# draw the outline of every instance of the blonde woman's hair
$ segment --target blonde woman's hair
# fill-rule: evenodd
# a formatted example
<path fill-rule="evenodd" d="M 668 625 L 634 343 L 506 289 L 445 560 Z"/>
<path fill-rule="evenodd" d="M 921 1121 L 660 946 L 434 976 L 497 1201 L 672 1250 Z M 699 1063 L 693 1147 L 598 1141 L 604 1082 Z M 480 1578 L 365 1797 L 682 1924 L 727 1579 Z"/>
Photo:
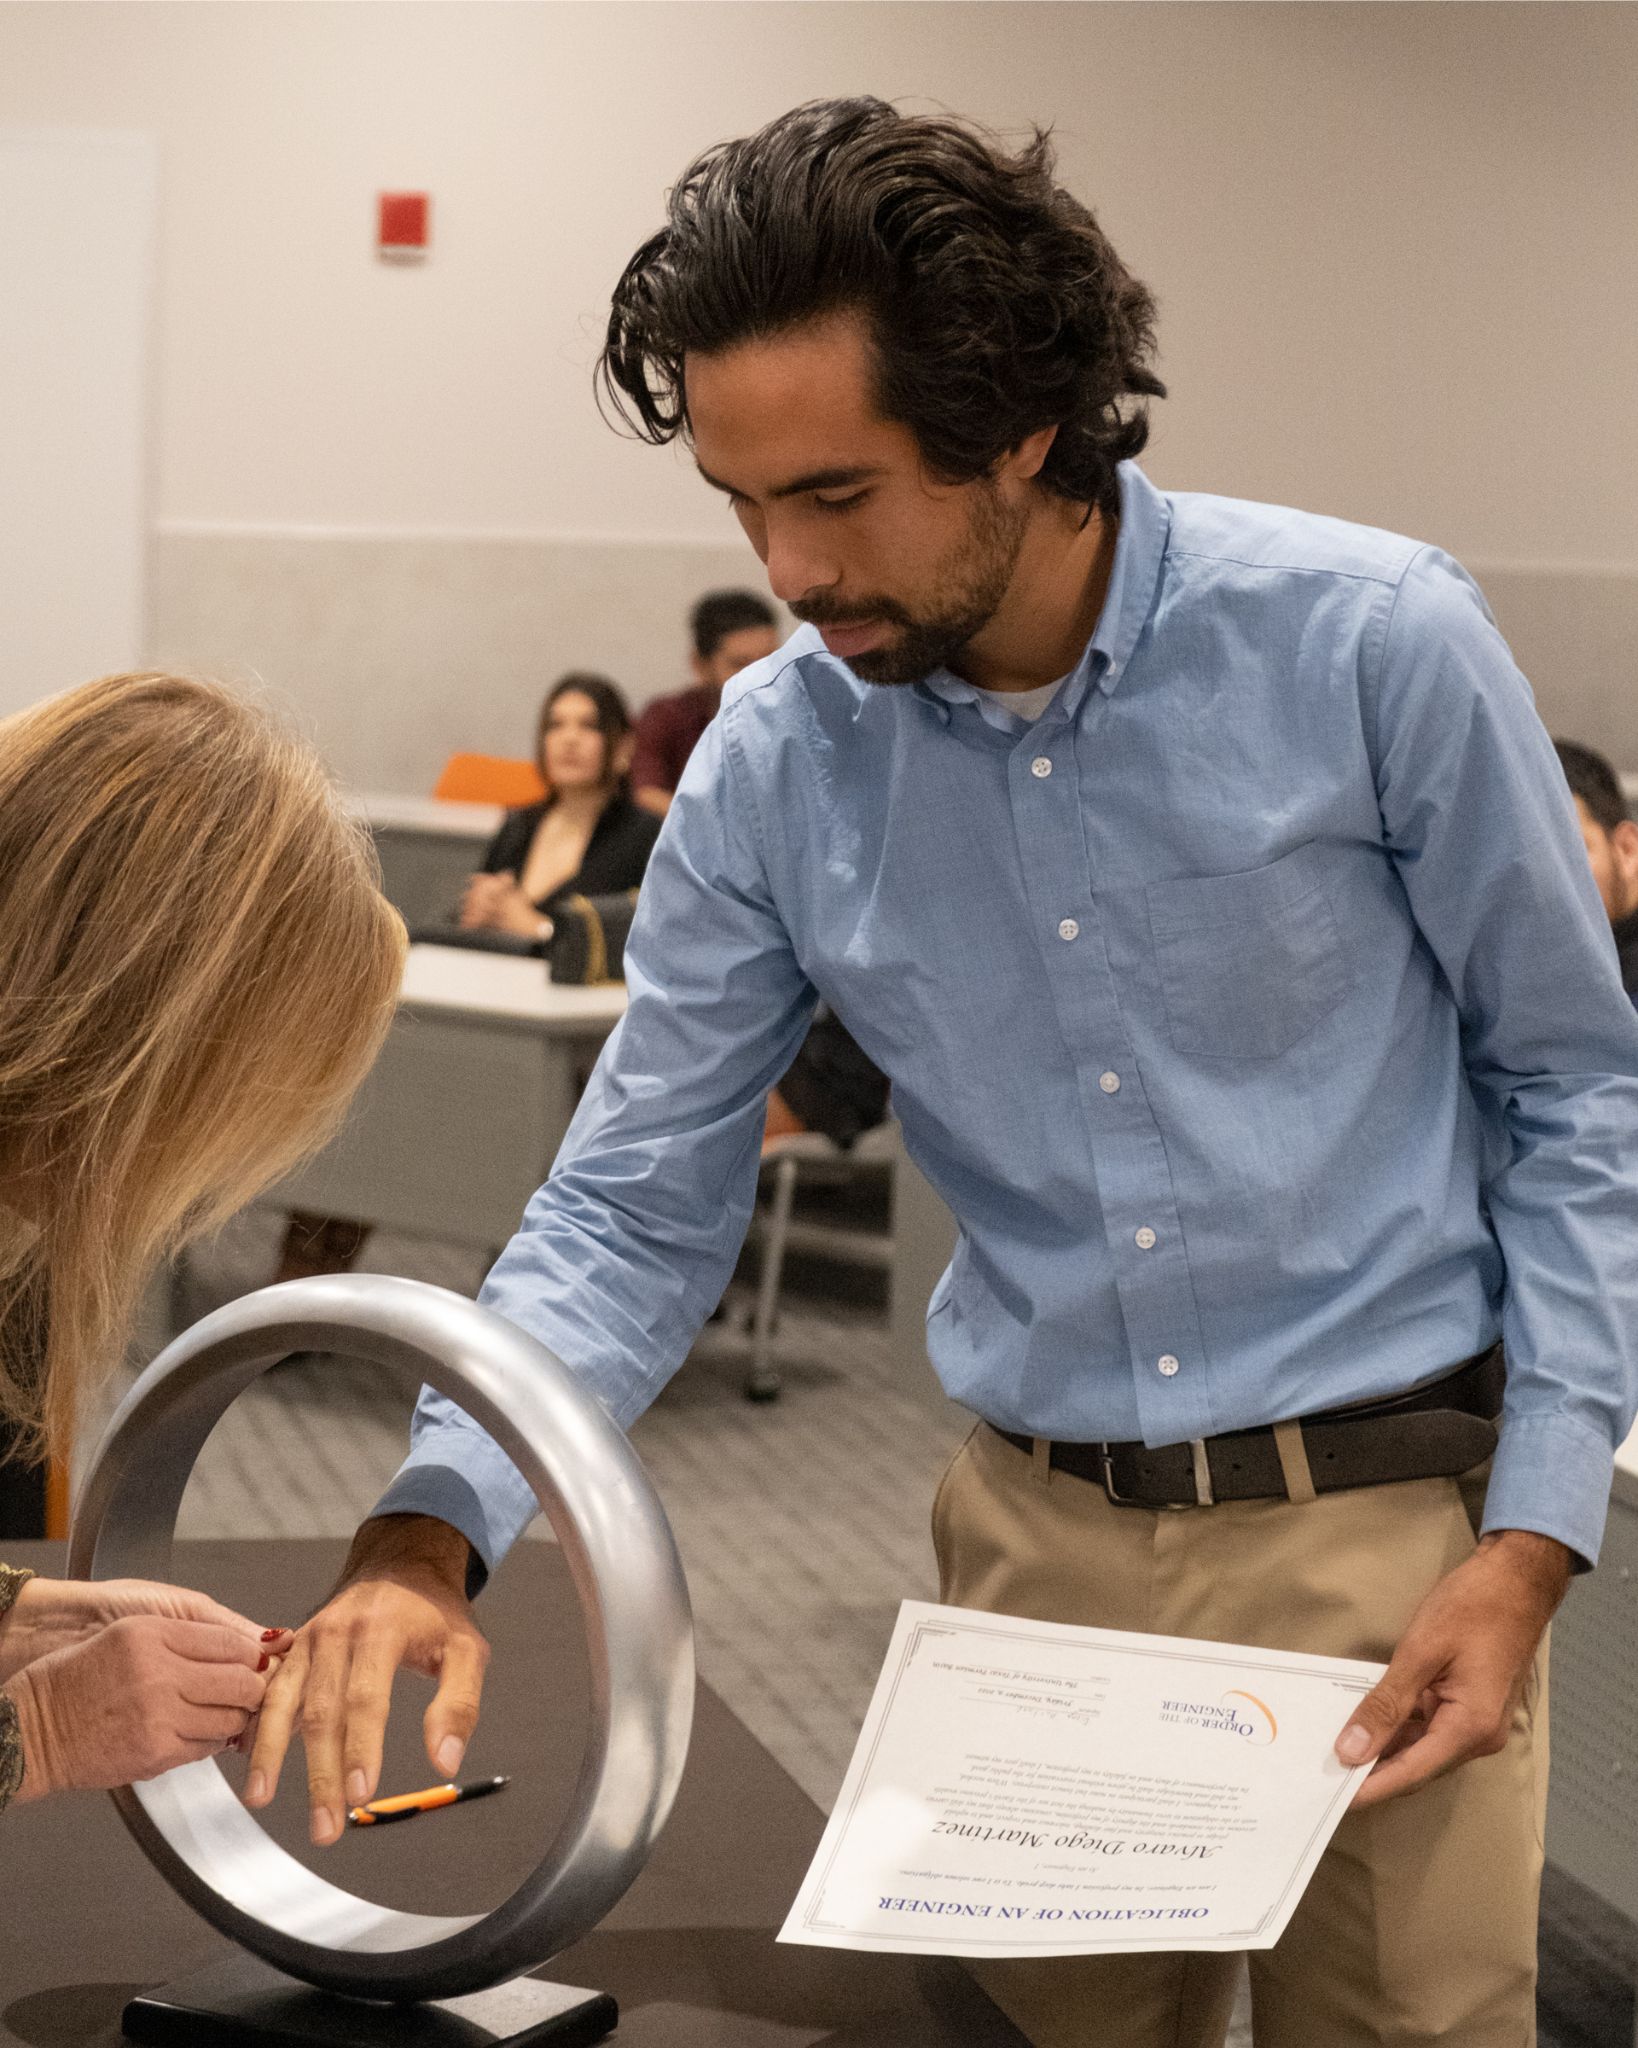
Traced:
<path fill-rule="evenodd" d="M 116 1359 L 153 1262 L 225 1219 L 326 1139 L 370 1066 L 392 1017 L 405 944 L 402 923 L 383 898 L 368 837 L 346 817 L 314 752 L 219 684 L 148 672 L 97 680 L 0 722 L 0 1406 L 30 1456 L 67 1448 L 84 1393 Z"/>

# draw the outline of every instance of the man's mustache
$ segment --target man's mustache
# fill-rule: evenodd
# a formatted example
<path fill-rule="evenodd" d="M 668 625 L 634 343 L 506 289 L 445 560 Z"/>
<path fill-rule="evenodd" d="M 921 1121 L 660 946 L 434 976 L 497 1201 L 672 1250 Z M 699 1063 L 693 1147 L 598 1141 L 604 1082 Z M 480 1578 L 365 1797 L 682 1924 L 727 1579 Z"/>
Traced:
<path fill-rule="evenodd" d="M 866 608 L 850 608 L 845 611 L 822 602 L 800 601 L 789 604 L 788 608 L 799 621 L 821 627 L 845 627 L 879 623 L 908 625 L 912 622 L 900 606 L 887 599 Z"/>

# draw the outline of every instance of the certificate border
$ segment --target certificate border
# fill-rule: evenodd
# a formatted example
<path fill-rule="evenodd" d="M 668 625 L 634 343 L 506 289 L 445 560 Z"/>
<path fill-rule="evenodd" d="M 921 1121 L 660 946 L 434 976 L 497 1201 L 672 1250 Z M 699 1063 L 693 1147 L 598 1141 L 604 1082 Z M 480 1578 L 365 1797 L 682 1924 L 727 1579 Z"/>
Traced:
<path fill-rule="evenodd" d="M 1061 1635 L 992 1627 L 979 1619 L 969 1623 L 919 1617 L 909 1629 L 845 1816 L 832 1815 L 833 1843 L 799 1924 L 808 1931 L 845 1934 L 850 1947 L 889 1947 L 898 1952 L 913 1952 L 898 1935 L 862 1933 L 845 1923 L 822 1918 L 824 1897 L 854 1813 L 868 1786 L 879 1744 L 900 1684 L 924 1637 L 986 1636 L 1012 1643 L 1062 1643 Z M 1365 1680 L 1306 1670 L 1280 1653 L 1264 1663 L 1243 1654 L 1213 1656 L 1211 1643 L 1202 1643 L 1197 1651 L 1192 1644 L 1189 1649 L 1165 1649 L 1132 1642 L 1109 1646 L 1115 1654 L 1207 1665 L 1219 1663 L 1241 1671 L 1265 1671 L 1322 1682 L 1363 1696 L 1371 1689 Z M 1213 1934 L 1211 1943 L 1225 1947 L 1254 1938 L 1282 1914 L 1288 1919 L 1297 1902 L 1285 1903 L 1300 1878 L 1305 1887 L 1324 1848 L 1315 1842 L 1340 1824 L 1332 1816 L 1338 1803 L 1354 1791 L 1347 1777 L 1319 1817 L 1286 1884 L 1253 1926 Z M 1035 1942 L 1013 1940 L 1002 1948 L 992 1940 L 941 1935 L 936 1944 L 917 1945 L 940 1954 L 958 1952 L 958 1945 L 1008 1955 L 1044 1948 L 1066 1953 L 1062 1931 Z M 1099 1931 L 1097 1952 L 1119 1945 L 1157 1947 L 1147 1934 L 1129 1938 Z"/>

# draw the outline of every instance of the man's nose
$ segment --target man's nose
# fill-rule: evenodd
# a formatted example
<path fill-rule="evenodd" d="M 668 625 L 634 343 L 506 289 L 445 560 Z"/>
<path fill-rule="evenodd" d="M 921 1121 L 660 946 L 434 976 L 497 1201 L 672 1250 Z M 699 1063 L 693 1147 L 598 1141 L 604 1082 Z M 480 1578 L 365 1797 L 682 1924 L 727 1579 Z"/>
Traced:
<path fill-rule="evenodd" d="M 839 580 L 840 570 L 834 562 L 825 560 L 802 535 L 777 533 L 770 528 L 765 565 L 772 594 L 782 602 L 790 604 L 831 590 Z"/>

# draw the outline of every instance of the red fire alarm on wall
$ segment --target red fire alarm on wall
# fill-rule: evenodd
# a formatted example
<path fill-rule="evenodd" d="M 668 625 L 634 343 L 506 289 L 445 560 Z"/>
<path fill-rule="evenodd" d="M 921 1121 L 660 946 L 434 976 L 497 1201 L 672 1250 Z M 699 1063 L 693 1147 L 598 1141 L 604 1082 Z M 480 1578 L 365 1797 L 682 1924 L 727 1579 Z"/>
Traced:
<path fill-rule="evenodd" d="M 414 261 L 424 259 L 428 249 L 430 225 L 430 196 L 424 192 L 385 192 L 378 195 L 377 249 L 380 258 L 391 261 Z"/>

